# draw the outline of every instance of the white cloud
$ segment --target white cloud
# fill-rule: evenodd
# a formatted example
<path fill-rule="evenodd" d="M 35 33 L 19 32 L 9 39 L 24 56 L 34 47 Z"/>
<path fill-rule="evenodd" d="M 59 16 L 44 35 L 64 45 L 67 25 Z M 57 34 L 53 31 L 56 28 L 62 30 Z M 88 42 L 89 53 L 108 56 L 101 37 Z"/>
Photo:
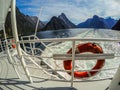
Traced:
<path fill-rule="evenodd" d="M 89 18 L 96 14 L 97 15 L 104 17 L 112 16 L 112 17 L 116 18 L 120 18 L 120 9 L 119 9 L 120 7 L 119 2 L 120 4 L 120 0 L 28 0 L 30 1 L 24 0 L 18 0 L 22 3 L 21 6 L 23 5 L 24 6 L 28 6 L 27 9 L 21 8 L 24 10 L 26 10 L 26 12 L 31 13 L 33 15 L 38 15 L 40 8 L 41 7 L 43 7 L 42 15 L 41 16 L 41 20 L 44 20 L 45 21 L 49 19 L 53 16 L 55 15 L 56 16 L 63 12 L 64 12 L 69 19 L 73 21 L 75 22 L 73 23 L 78 23 L 87 19 L 88 18 Z M 30 5 L 31 7 L 31 8 L 29 7 Z"/>
<path fill-rule="evenodd" d="M 120 0 L 113 0 L 117 3 L 120 3 Z"/>

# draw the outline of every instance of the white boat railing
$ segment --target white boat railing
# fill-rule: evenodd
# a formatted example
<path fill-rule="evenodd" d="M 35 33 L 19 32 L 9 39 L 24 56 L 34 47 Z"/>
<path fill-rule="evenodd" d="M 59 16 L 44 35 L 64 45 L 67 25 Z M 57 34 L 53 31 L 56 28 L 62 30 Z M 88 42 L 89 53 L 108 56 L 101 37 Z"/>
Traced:
<path fill-rule="evenodd" d="M 72 87 L 74 82 L 83 81 L 90 81 L 101 80 L 108 79 L 111 77 L 106 78 L 94 79 L 75 79 L 74 76 L 74 72 L 77 71 L 83 72 L 84 71 L 88 72 L 93 71 L 106 71 L 110 70 L 117 69 L 117 67 L 106 68 L 102 69 L 88 70 L 90 69 L 75 70 L 75 61 L 78 60 L 94 60 L 101 59 L 110 60 L 115 58 L 116 57 L 115 53 L 108 52 L 97 54 L 76 54 L 75 52 L 75 48 L 79 41 L 81 43 L 91 42 L 98 43 L 102 43 L 107 42 L 108 44 L 112 42 L 113 43 L 119 43 L 120 41 L 120 40 L 114 39 L 84 39 L 66 38 L 61 38 L 43 39 L 39 39 L 35 36 L 31 35 L 32 36 L 26 36 L 21 38 L 21 39 L 18 43 L 22 46 L 23 50 L 21 49 L 22 54 L 21 57 L 25 59 L 26 64 L 25 68 L 27 68 L 31 69 L 31 68 L 36 70 L 40 70 L 50 77 L 51 78 L 44 77 L 37 75 L 30 74 L 30 77 L 42 78 L 47 79 L 55 80 L 68 82 L 72 83 L 71 84 Z M 72 49 L 73 54 L 59 53 L 55 53 L 51 48 L 52 45 L 57 46 L 55 45 L 59 46 L 63 41 L 63 43 L 67 42 L 71 42 L 69 50 L 71 47 Z M 57 62 L 61 61 L 63 62 L 65 60 L 72 60 L 72 66 L 73 66 L 72 70 L 65 70 L 62 66 L 62 69 L 60 64 L 55 62 L 59 61 Z M 11 41 L 13 40 L 9 39 L 7 44 L 8 44 L 7 46 L 11 47 L 8 49 L 12 49 L 12 43 L 17 44 L 14 42 Z M 36 47 L 36 43 L 39 43 L 45 47 L 44 49 L 39 48 L 41 47 Z M 40 64 L 42 62 L 44 62 L 45 66 L 46 64 L 48 68 L 43 68 L 42 65 L 37 63 L 39 60 Z M 12 63 L 12 65 L 19 66 L 21 66 L 21 63 L 13 62 Z M 15 61 L 15 60 L 14 57 L 20 59 L 17 54 L 13 55 L 12 54 L 12 59 L 14 59 L 13 61 Z M 31 64 L 27 64 L 27 61 L 29 61 L 33 63 L 35 65 L 31 66 Z M 50 51 L 48 52 L 52 54 L 51 55 L 47 55 L 45 50 Z M 71 76 L 66 72 L 70 72 L 72 73 Z M 18 73 L 16 67 L 15 69 L 18 74 L 19 77 L 19 71 Z M 4 46 L 3 44 L 4 48 L 6 44 L 4 40 Z M 54 65 L 50 64 L 52 63 L 54 63 Z M 61 68 L 56 68 L 57 66 Z M 118 54 L 117 57 L 120 57 Z M 14 49 L 15 51 L 15 48 Z M 50 60 L 50 63 L 49 62 Z M 50 73 L 51 72 L 53 73 Z"/>
<path fill-rule="evenodd" d="M 61 80 L 65 81 L 68 80 L 66 81 L 71 81 L 71 86 L 73 86 L 73 82 L 77 80 L 74 80 L 74 73 L 75 69 L 74 71 L 75 60 L 77 59 L 82 60 L 99 59 L 114 59 L 116 57 L 114 53 L 110 53 L 96 54 L 90 54 L 92 55 L 88 54 L 80 55 L 75 54 L 75 50 L 76 42 L 95 42 L 93 43 L 100 42 L 110 42 L 108 43 L 112 42 L 116 43 L 120 42 L 120 40 L 116 39 L 110 39 L 106 38 L 102 39 L 84 39 L 68 38 L 56 38 L 52 39 L 54 38 L 50 39 L 39 39 L 35 36 L 34 35 L 30 36 L 28 36 L 22 37 L 21 41 L 17 42 L 18 43 L 23 44 L 23 48 L 27 54 L 25 55 L 26 54 L 22 54 L 22 57 L 33 57 L 41 59 L 39 60 L 45 62 L 45 64 L 47 64 L 51 70 L 43 69 L 46 71 L 56 72 L 58 73 L 56 74 L 61 74 L 59 73 L 58 72 L 72 72 L 71 78 L 70 76 L 69 79 L 66 79 L 63 75 L 64 79 L 65 80 L 61 79 Z M 46 43 L 50 43 L 52 45 L 51 43 L 54 42 L 54 43 L 57 42 L 67 42 L 65 41 L 69 41 L 73 44 L 71 44 L 72 50 L 73 53 L 68 55 L 69 54 L 56 54 L 58 53 L 51 55 L 53 56 L 49 56 L 44 53 L 44 50 L 40 49 L 41 48 L 36 48 L 35 43 L 41 43 L 44 47 L 45 45 L 45 48 L 49 50 L 49 53 L 53 53 L 55 51 L 53 51 L 49 48 L 49 44 L 45 44 Z M 55 59 L 59 60 L 63 60 L 70 59 L 72 60 L 72 64 L 73 66 L 72 70 L 68 70 L 58 69 L 52 68 L 50 64 L 43 60 L 46 58 L 48 59 L 51 58 L 53 59 L 53 62 L 57 60 Z M 116 69 L 117 67 L 115 68 L 103 69 L 103 71 L 107 70 Z M 31 66 L 26 66 L 26 67 L 30 68 L 39 69 Z M 31 53 L 28 53 L 27 48 L 29 48 L 31 51 Z M 26 45 L 24 45 L 29 43 L 30 44 L 29 47 L 27 47 L 26 49 Z M 92 70 L 79 70 L 82 71 L 88 71 L 88 72 Z M 40 54 L 36 53 L 36 52 L 40 51 Z M 102 69 L 100 70 L 94 70 L 97 71 L 102 71 Z M 28 40 L 23 40 L 26 38 L 28 38 Z M 36 76 L 32 75 L 34 77 L 38 77 L 40 76 Z M 43 55 L 43 56 L 41 55 L 42 53 Z M 32 41 L 31 38 L 31 37 L 32 37 Z M 117 57 L 119 57 L 118 55 Z M 60 80 L 59 78 L 58 80 Z M 62 74 L 64 73 L 61 73 Z"/>

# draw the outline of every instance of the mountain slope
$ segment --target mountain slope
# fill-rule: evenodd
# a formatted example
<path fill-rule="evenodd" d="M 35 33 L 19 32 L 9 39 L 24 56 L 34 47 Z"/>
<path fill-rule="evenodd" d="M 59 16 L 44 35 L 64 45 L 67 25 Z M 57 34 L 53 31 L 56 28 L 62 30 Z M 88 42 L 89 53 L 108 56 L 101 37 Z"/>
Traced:
<path fill-rule="evenodd" d="M 38 20 L 38 17 L 36 16 L 28 16 L 27 14 L 26 19 L 30 22 L 31 22 L 35 27 Z M 45 26 L 43 22 L 39 20 L 38 27 L 40 29 L 44 27 Z"/>
<path fill-rule="evenodd" d="M 93 17 L 86 20 L 86 21 L 79 24 L 78 25 L 79 28 L 98 28 L 109 29 L 113 27 L 113 26 L 116 22 L 117 21 L 111 18 L 109 18 L 105 19 L 100 17 L 96 15 L 93 16 Z"/>
<path fill-rule="evenodd" d="M 111 28 L 114 30 L 119 30 L 120 32 L 120 18 L 117 23 Z"/>
<path fill-rule="evenodd" d="M 51 18 L 51 19 L 42 30 L 52 30 L 65 29 L 69 28 L 65 23 L 64 21 L 60 19 L 55 16 Z"/>
<path fill-rule="evenodd" d="M 22 13 L 20 11 L 17 7 L 16 9 L 16 18 L 17 22 L 18 34 L 21 35 L 28 35 L 34 33 L 37 20 L 37 17 L 36 17 L 25 15 Z M 8 36 L 12 36 L 12 30 L 11 32 L 12 28 L 11 30 L 12 26 L 11 28 L 11 22 L 10 13 L 8 13 L 5 24 L 6 32 Z M 39 20 L 38 31 L 40 31 L 40 29 L 45 25 L 40 21 Z M 1 37 L 3 37 L 2 35 Z"/>
<path fill-rule="evenodd" d="M 63 29 L 76 28 L 76 25 L 75 25 L 68 19 L 64 13 L 63 13 L 57 17 L 55 16 L 54 15 L 51 19 L 42 30 L 44 31 L 47 30 L 56 30 Z"/>
<path fill-rule="evenodd" d="M 110 18 L 104 19 L 104 21 L 108 27 L 108 29 L 110 29 L 116 24 L 118 20 L 112 19 L 114 18 L 108 17 Z"/>
<path fill-rule="evenodd" d="M 66 16 L 64 13 L 60 13 L 62 14 L 58 16 L 58 18 L 64 21 L 66 25 L 70 28 L 76 28 L 76 25 L 71 22 Z"/>

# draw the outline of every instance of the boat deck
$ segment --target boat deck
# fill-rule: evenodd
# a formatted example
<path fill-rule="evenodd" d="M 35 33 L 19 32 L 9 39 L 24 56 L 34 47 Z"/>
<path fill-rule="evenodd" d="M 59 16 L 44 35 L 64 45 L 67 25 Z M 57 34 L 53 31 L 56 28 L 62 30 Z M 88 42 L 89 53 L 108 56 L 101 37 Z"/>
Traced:
<path fill-rule="evenodd" d="M 3 90 L 97 90 L 95 89 L 100 90 L 105 90 L 108 86 L 110 82 L 110 80 L 101 81 L 93 82 L 83 82 L 81 83 L 77 82 L 79 83 L 74 83 L 74 87 L 72 88 L 70 87 L 70 83 L 66 82 L 48 81 L 50 80 L 38 79 L 33 82 L 35 83 L 30 84 L 30 83 L 26 81 L 22 81 L 16 78 L 13 78 L 9 79 L 1 79 L 0 82 L 0 89 Z"/>
<path fill-rule="evenodd" d="M 69 87 L 71 86 L 71 83 L 69 82 L 63 82 L 50 80 L 37 78 L 33 78 L 33 83 L 29 83 L 29 82 L 24 74 L 24 72 L 22 68 L 21 69 L 20 73 L 19 73 L 21 78 L 19 79 L 13 67 L 9 62 L 8 58 L 5 56 L 6 57 L 1 57 L 0 62 L 0 90 L 97 90 L 95 89 L 100 90 L 105 90 L 108 86 L 111 80 L 94 81 L 90 82 L 74 82 L 73 87 L 74 88 Z"/>

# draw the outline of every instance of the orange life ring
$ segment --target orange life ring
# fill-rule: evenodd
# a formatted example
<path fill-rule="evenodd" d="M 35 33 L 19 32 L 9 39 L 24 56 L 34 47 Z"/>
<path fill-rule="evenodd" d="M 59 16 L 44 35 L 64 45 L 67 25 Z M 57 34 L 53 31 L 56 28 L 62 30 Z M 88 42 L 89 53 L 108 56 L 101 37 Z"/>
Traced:
<path fill-rule="evenodd" d="M 16 46 L 14 42 L 14 39 L 11 39 L 12 44 L 12 48 L 16 48 Z"/>
<path fill-rule="evenodd" d="M 89 71 L 82 71 L 84 72 L 79 71 L 75 71 L 74 73 L 74 77 L 77 78 L 85 78 L 93 76 L 97 74 L 99 72 L 94 70 L 96 70 L 100 69 L 104 66 L 105 62 L 105 60 L 104 59 L 100 59 L 98 60 L 97 60 L 96 64 L 92 69 L 92 70 L 88 72 Z M 103 53 L 103 52 L 102 48 L 98 45 L 94 43 L 84 43 L 86 44 L 81 44 L 77 45 L 75 52 L 76 54 L 79 53 L 89 52 L 96 53 Z M 72 60 L 64 60 L 63 63 L 65 71 L 66 70 L 71 70 L 72 68 Z M 67 53 L 67 54 L 71 54 L 72 52 L 72 47 Z M 70 71 L 68 74 L 70 74 L 71 75 Z"/>

